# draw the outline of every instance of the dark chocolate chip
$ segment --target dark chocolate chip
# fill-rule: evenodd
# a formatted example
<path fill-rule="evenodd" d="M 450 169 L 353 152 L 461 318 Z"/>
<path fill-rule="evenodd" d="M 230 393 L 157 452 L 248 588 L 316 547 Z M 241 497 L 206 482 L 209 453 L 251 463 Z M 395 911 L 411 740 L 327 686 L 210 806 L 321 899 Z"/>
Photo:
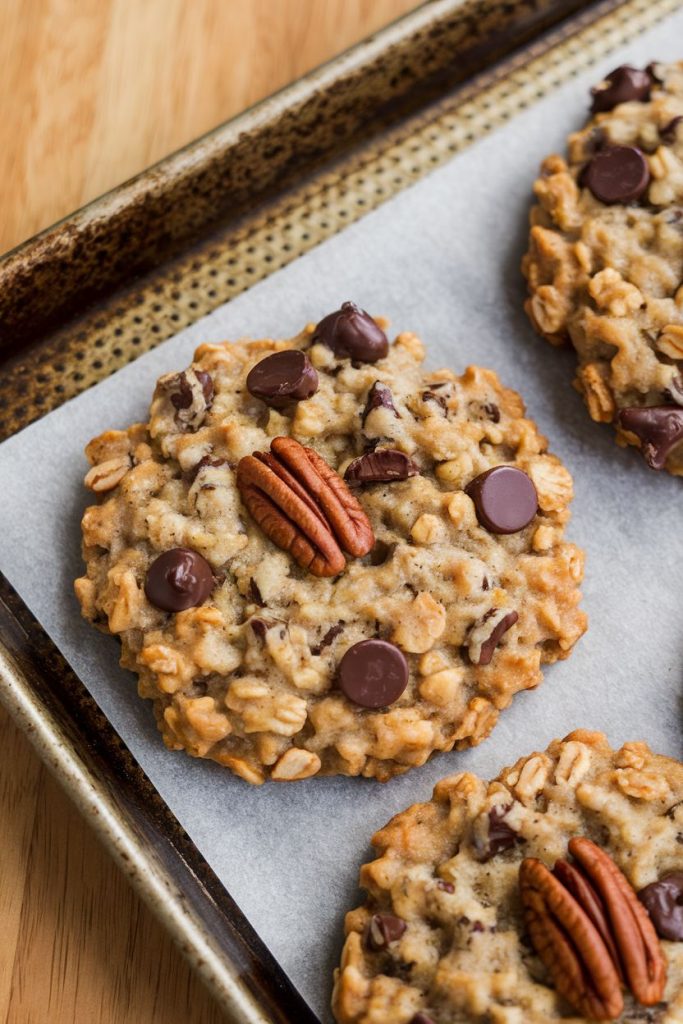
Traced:
<path fill-rule="evenodd" d="M 506 822 L 506 817 L 513 804 L 493 806 L 488 814 L 489 822 L 489 831 L 487 847 L 480 857 L 483 862 L 487 862 L 498 854 L 512 848 L 519 841 L 524 841 L 512 827 Z"/>
<path fill-rule="evenodd" d="M 407 927 L 406 922 L 401 918 L 389 913 L 377 913 L 372 916 L 366 927 L 365 936 L 365 944 L 371 951 L 380 951 L 386 949 L 389 944 L 401 938 Z"/>
<path fill-rule="evenodd" d="M 440 878 L 437 882 L 437 887 L 441 890 L 446 892 L 450 894 L 454 892 L 455 888 L 453 884 Z"/>
<path fill-rule="evenodd" d="M 488 403 L 484 405 L 484 410 L 491 421 L 496 424 L 500 422 L 500 410 L 497 404 L 493 403 Z"/>
<path fill-rule="evenodd" d="M 526 473 L 512 466 L 503 465 L 495 467 L 479 475 L 468 484 L 465 491 L 474 502 L 479 523 L 492 533 L 505 534 L 517 532 L 523 529 L 532 521 L 538 510 L 538 497 L 534 484 Z"/>
<path fill-rule="evenodd" d="M 683 941 L 683 871 L 676 871 L 666 875 L 657 881 L 647 886 L 638 893 L 638 897 L 645 907 L 660 938 L 677 942 Z"/>
<path fill-rule="evenodd" d="M 622 409 L 618 415 L 618 423 L 624 429 L 635 434 L 640 438 L 642 451 L 646 461 L 650 467 L 656 470 L 662 469 L 670 452 L 683 441 L 683 408 L 676 406 L 654 406 L 652 407 L 631 407 Z"/>
<path fill-rule="evenodd" d="M 675 143 L 679 125 L 683 124 L 683 116 L 676 116 L 665 126 L 659 132 L 661 140 L 667 144 L 671 144 Z"/>
<path fill-rule="evenodd" d="M 180 372 L 172 382 L 171 386 L 176 389 L 171 392 L 169 397 L 172 404 L 176 409 L 184 409 L 189 408 L 192 403 L 192 389 L 184 371 Z"/>
<path fill-rule="evenodd" d="M 375 381 L 370 389 L 362 416 L 362 423 L 364 424 L 370 412 L 377 408 L 386 408 L 392 411 L 397 419 L 401 417 L 394 405 L 391 390 L 386 385 L 379 381 Z"/>
<path fill-rule="evenodd" d="M 311 653 L 317 656 L 327 647 L 331 645 L 334 641 L 343 631 L 345 623 L 341 621 L 340 622 L 330 627 L 321 640 L 315 647 L 311 648 Z"/>
<path fill-rule="evenodd" d="M 396 543 L 388 543 L 378 538 L 369 554 L 369 561 L 372 566 L 378 566 L 384 564 L 392 555 L 396 547 Z"/>
<path fill-rule="evenodd" d="M 145 593 L 151 603 L 164 611 L 177 612 L 199 605 L 208 597 L 214 586 L 213 573 L 207 561 L 195 551 L 185 548 L 175 548 L 161 554 L 150 566 L 147 572 L 145 583 Z"/>
<path fill-rule="evenodd" d="M 357 361 L 373 363 L 387 355 L 389 344 L 384 332 L 367 313 L 351 302 L 345 302 L 340 309 L 322 319 L 315 328 L 312 338 L 313 343 L 320 342 L 326 344 L 337 357 L 347 357 Z"/>
<path fill-rule="evenodd" d="M 269 623 L 265 620 L 261 618 L 252 618 L 250 621 L 250 625 L 254 633 L 259 639 L 263 640 L 269 627 Z"/>
<path fill-rule="evenodd" d="M 261 360 L 249 372 L 246 382 L 247 388 L 251 394 L 273 408 L 281 409 L 292 403 L 310 398 L 318 389 L 318 375 L 305 353 L 295 348 L 274 353 Z"/>
<path fill-rule="evenodd" d="M 197 370 L 195 374 L 200 383 L 206 404 L 207 409 L 211 407 L 214 396 L 214 388 L 213 381 L 209 373 L 205 371 Z"/>
<path fill-rule="evenodd" d="M 210 456 L 205 456 L 187 473 L 187 479 L 191 482 L 195 482 L 194 481 L 201 470 L 208 467 L 217 468 L 229 464 L 227 460 L 222 458 L 214 458 Z"/>
<path fill-rule="evenodd" d="M 395 645 L 381 639 L 370 639 L 356 643 L 347 650 L 339 664 L 338 675 L 338 685 L 347 698 L 362 707 L 377 708 L 390 705 L 402 695 L 408 683 L 408 666 L 405 656 Z"/>
<path fill-rule="evenodd" d="M 483 666 L 488 665 L 491 661 L 495 650 L 501 638 L 518 620 L 518 612 L 512 611 L 506 615 L 497 623 L 489 637 L 481 646 L 480 654 L 478 665 Z"/>
<path fill-rule="evenodd" d="M 422 400 L 425 402 L 432 402 L 438 405 L 444 415 L 447 415 L 448 406 L 447 405 L 447 398 L 443 395 L 438 394 L 431 390 L 427 390 L 422 393 Z M 432 387 L 438 387 L 438 385 Z"/>
<path fill-rule="evenodd" d="M 256 604 L 262 607 L 265 605 L 259 588 L 253 577 L 250 580 L 248 590 L 248 600 L 252 603 Z"/>
<path fill-rule="evenodd" d="M 664 80 L 658 73 L 657 69 L 658 65 L 656 61 L 652 61 L 646 66 L 645 70 L 652 80 L 652 83 L 663 84 Z"/>
<path fill-rule="evenodd" d="M 353 486 L 360 486 L 367 483 L 403 481 L 418 474 L 420 469 L 405 453 L 392 449 L 380 449 L 365 454 L 352 461 L 347 468 L 344 475 L 346 482 Z"/>
<path fill-rule="evenodd" d="M 645 101 L 649 99 L 653 79 L 647 70 L 643 71 L 628 65 L 624 65 L 617 68 L 608 75 L 605 80 L 608 84 L 594 87 L 591 91 L 593 97 L 591 111 L 595 113 L 612 110 L 617 104 L 633 101 Z"/>
<path fill-rule="evenodd" d="M 434 1024 L 433 1019 L 423 1013 L 419 1012 L 412 1017 L 409 1024 Z"/>
<path fill-rule="evenodd" d="M 594 156 L 586 167 L 582 177 L 582 182 L 599 201 L 608 205 L 633 202 L 639 199 L 647 189 L 650 181 L 650 174 L 646 158 L 639 148 L 631 146 L 610 146 Z"/>

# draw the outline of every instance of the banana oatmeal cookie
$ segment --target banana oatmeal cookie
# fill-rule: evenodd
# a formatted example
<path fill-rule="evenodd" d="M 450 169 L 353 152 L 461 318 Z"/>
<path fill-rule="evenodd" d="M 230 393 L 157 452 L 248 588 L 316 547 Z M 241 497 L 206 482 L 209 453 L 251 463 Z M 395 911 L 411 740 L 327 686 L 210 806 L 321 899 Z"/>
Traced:
<path fill-rule="evenodd" d="M 579 730 L 503 770 L 496 780 L 488 783 L 465 771 L 438 783 L 431 801 L 408 808 L 374 836 L 377 858 L 362 867 L 360 881 L 368 896 L 365 904 L 347 914 L 341 968 L 336 971 L 333 1007 L 338 1024 L 540 1024 L 610 1020 L 628 1024 L 679 1024 L 683 1019 L 683 763 L 652 753 L 645 743 L 633 742 L 613 751 L 602 733 Z"/>
<path fill-rule="evenodd" d="M 100 500 L 86 510 L 82 525 L 87 574 L 75 582 L 84 617 L 122 640 L 122 664 L 139 675 L 139 695 L 152 700 L 166 746 L 216 760 L 251 783 L 305 778 L 320 773 L 370 776 L 383 780 L 425 762 L 432 752 L 475 744 L 487 736 L 515 693 L 539 684 L 542 664 L 566 657 L 587 626 L 579 606 L 582 552 L 562 539 L 573 489 L 571 477 L 524 414 L 523 402 L 488 370 L 469 368 L 460 378 L 448 370 L 424 373 L 422 342 L 412 333 L 401 333 L 390 345 L 381 324 L 350 303 L 289 341 L 269 340 L 202 345 L 189 369 L 159 379 L 148 423 L 102 434 L 85 449 L 92 465 L 85 482 Z"/>
<path fill-rule="evenodd" d="M 568 160 L 554 154 L 545 160 L 533 190 L 539 203 L 532 208 L 530 245 L 522 266 L 531 293 L 525 307 L 536 330 L 556 346 L 570 340 L 579 356 L 575 386 L 583 395 L 593 420 L 614 423 L 619 443 L 639 446 L 649 466 L 683 476 L 683 62 L 666 65 L 656 63 L 641 71 L 626 65 L 615 70 L 593 92 L 592 117 L 584 129 L 569 136 Z"/>

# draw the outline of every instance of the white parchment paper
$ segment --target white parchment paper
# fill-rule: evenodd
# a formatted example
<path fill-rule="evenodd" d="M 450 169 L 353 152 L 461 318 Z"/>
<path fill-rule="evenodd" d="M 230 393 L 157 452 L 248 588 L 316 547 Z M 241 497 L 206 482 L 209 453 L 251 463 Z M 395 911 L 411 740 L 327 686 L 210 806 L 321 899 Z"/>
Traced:
<path fill-rule="evenodd" d="M 683 10 L 589 73 L 571 82 L 357 224 L 0 446 L 1 567 L 73 666 L 207 860 L 316 1012 L 328 1022 L 331 973 L 340 951 L 344 910 L 357 903 L 356 877 L 373 831 L 413 801 L 428 798 L 438 778 L 466 768 L 490 777 L 518 757 L 577 727 L 604 729 L 613 743 L 644 738 L 660 752 L 681 757 L 683 673 L 683 534 L 681 481 L 648 470 L 636 452 L 617 449 L 611 429 L 593 424 L 571 385 L 573 358 L 536 338 L 521 310 L 524 288 L 518 268 L 526 240 L 530 188 L 541 157 L 558 147 L 585 116 L 588 87 L 619 62 L 683 58 Z M 472 752 L 442 755 L 385 786 L 365 780 L 324 779 L 252 789 L 219 767 L 164 750 L 149 706 L 136 697 L 135 678 L 118 667 L 118 643 L 97 633 L 81 619 L 71 581 L 81 573 L 79 520 L 88 497 L 82 486 L 84 443 L 102 430 L 145 418 L 155 380 L 162 372 L 186 366 L 197 343 L 246 336 L 290 336 L 349 297 L 374 313 L 390 315 L 394 328 L 418 331 L 427 343 L 431 368 L 446 364 L 459 371 L 472 361 L 493 368 L 525 397 L 530 413 L 575 476 L 576 498 L 568 535 L 588 551 L 584 602 L 591 628 L 570 659 L 549 669 L 539 691 L 518 695 L 489 740 Z"/>

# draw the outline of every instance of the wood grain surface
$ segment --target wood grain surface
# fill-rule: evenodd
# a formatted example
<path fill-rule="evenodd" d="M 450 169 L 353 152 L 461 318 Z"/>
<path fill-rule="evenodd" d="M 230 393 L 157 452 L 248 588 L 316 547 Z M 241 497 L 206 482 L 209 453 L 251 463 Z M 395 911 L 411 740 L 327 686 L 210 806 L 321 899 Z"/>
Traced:
<path fill-rule="evenodd" d="M 0 252 L 4 251 L 417 5 L 411 0 L 1 0 L 0 7 Z M 223 1017 L 154 918 L 142 904 L 4 712 L 0 709 L 0 1023 L 24 1024 L 217 1024 Z"/>

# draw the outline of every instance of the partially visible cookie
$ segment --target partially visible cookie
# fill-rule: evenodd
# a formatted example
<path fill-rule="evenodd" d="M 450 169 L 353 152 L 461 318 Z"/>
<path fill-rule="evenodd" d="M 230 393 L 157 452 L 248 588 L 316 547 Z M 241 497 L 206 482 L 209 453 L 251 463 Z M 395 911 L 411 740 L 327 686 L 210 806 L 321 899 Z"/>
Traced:
<path fill-rule="evenodd" d="M 361 869 L 360 884 L 368 892 L 365 904 L 346 915 L 346 943 L 335 981 L 333 1007 L 338 1024 L 548 1024 L 553 1021 L 615 1020 L 625 1024 L 679 1024 L 683 1017 L 683 763 L 653 754 L 645 743 L 634 742 L 612 751 L 604 734 L 580 730 L 503 770 L 496 780 L 488 783 L 465 771 L 437 784 L 431 801 L 408 808 L 374 836 L 377 858 Z"/>
<path fill-rule="evenodd" d="M 683 64 L 653 64 L 643 71 L 626 66 L 617 69 L 593 91 L 593 116 L 582 130 L 569 136 L 568 160 L 556 155 L 546 158 L 533 188 L 538 202 L 531 210 L 530 246 L 522 264 L 530 295 L 525 307 L 535 328 L 554 345 L 570 340 L 579 356 L 575 386 L 582 393 L 594 421 L 615 423 L 618 443 L 639 446 L 649 466 L 683 476 Z"/>
<path fill-rule="evenodd" d="M 251 783 L 300 779 L 319 774 L 365 775 L 383 780 L 425 762 L 432 752 L 471 745 L 485 738 L 515 694 L 541 682 L 541 665 L 567 656 L 587 625 L 579 604 L 584 555 L 564 540 L 573 480 L 524 412 L 523 402 L 490 371 L 471 367 L 460 377 L 448 370 L 424 373 L 422 344 L 413 333 L 401 333 L 390 345 L 380 322 L 349 304 L 289 341 L 253 341 L 200 346 L 191 367 L 159 380 L 148 423 L 104 434 L 89 444 L 87 484 L 100 499 L 83 517 L 83 551 L 88 573 L 75 583 L 85 617 L 122 640 L 122 664 L 138 674 L 140 695 L 153 701 L 165 744 L 223 764 Z"/>

